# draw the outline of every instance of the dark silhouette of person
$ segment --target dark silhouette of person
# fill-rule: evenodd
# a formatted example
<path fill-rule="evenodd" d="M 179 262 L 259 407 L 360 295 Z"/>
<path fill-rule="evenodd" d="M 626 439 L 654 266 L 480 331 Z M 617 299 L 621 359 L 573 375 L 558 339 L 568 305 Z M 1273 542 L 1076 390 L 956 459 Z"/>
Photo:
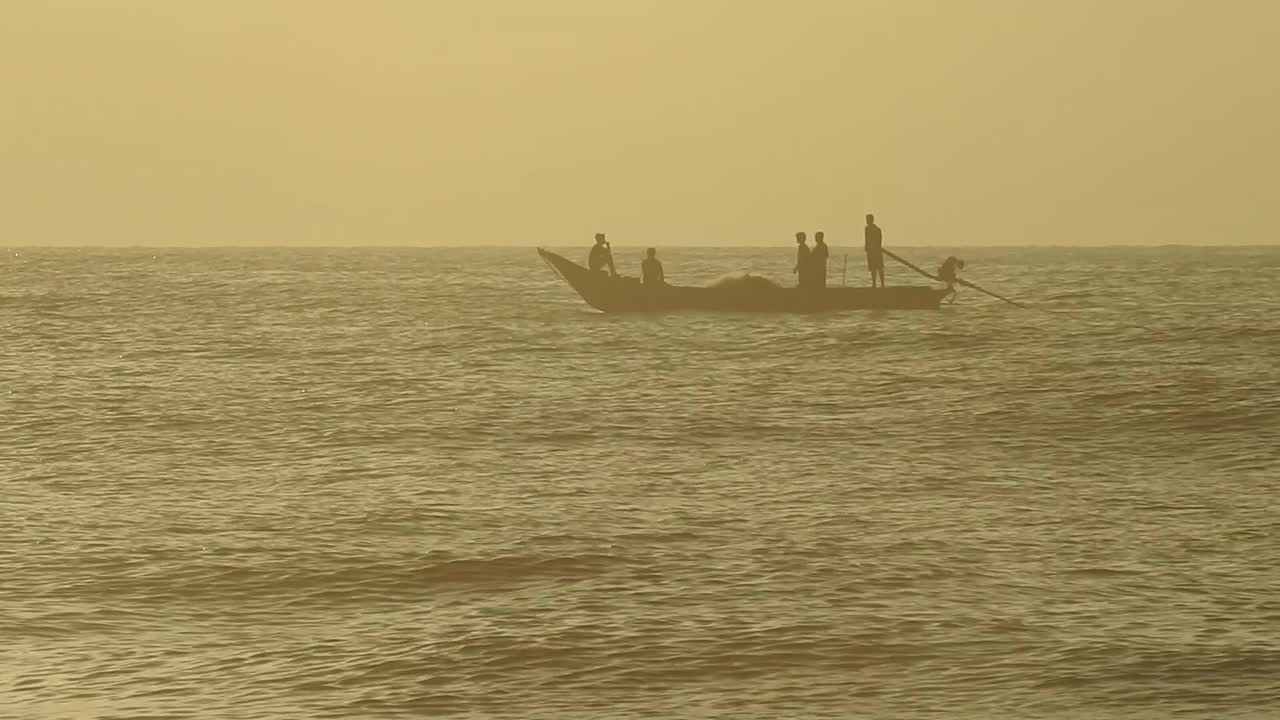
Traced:
<path fill-rule="evenodd" d="M 614 264 L 610 247 L 603 233 L 597 233 L 595 236 L 595 243 L 590 252 L 588 260 L 588 266 L 591 271 L 602 271 L 606 266 L 611 276 L 616 277 L 617 275 Z"/>
<path fill-rule="evenodd" d="M 868 268 L 871 274 L 872 287 L 877 287 L 877 276 L 881 288 L 885 287 L 884 272 L 884 258 L 882 250 L 882 231 L 875 223 L 873 214 L 865 215 L 866 223 L 864 234 L 865 239 L 864 247 L 867 258 Z"/>
<path fill-rule="evenodd" d="M 806 243 L 806 236 L 804 232 L 797 232 L 795 236 L 797 244 L 797 262 L 793 271 L 798 277 L 798 287 L 808 287 L 809 283 L 810 269 L 810 250 Z"/>
<path fill-rule="evenodd" d="M 940 280 L 946 283 L 947 287 L 947 294 L 943 296 L 949 298 L 952 303 L 956 295 L 955 284 L 957 280 L 957 270 L 963 269 L 965 265 L 964 261 L 954 256 L 949 256 L 937 270 L 937 275 Z"/>
<path fill-rule="evenodd" d="M 646 257 L 642 262 L 642 284 L 646 286 L 660 286 L 665 284 L 665 277 L 662 264 L 656 257 L 656 248 L 648 248 L 646 252 Z"/>
<path fill-rule="evenodd" d="M 824 234 L 821 230 L 815 233 L 815 245 L 811 253 L 810 260 L 812 272 L 811 279 L 811 285 L 816 288 L 825 288 L 827 277 L 829 249 L 824 239 Z"/>

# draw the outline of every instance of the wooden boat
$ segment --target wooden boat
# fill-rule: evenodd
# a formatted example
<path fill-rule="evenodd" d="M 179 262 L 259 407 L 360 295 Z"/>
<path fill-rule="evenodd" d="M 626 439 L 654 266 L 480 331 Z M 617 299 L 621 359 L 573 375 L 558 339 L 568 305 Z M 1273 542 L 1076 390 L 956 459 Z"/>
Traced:
<path fill-rule="evenodd" d="M 902 286 L 883 288 L 857 287 L 831 287 L 820 289 L 782 287 L 764 278 L 750 277 L 711 287 L 696 287 L 665 285 L 654 287 L 643 286 L 637 278 L 613 277 L 604 272 L 594 272 L 553 252 L 538 247 L 538 253 L 591 307 L 607 313 L 693 311 L 800 313 L 861 309 L 938 309 L 946 290 L 924 286 Z"/>

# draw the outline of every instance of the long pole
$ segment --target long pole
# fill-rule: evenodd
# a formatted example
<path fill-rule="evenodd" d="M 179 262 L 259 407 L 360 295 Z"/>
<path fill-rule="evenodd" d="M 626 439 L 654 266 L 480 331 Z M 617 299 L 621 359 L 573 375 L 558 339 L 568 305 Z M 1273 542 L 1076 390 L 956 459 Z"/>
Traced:
<path fill-rule="evenodd" d="M 1011 304 L 1020 308 L 1027 309 L 1027 306 L 985 289 L 975 284 L 962 279 L 957 278 L 956 282 L 970 288 L 977 290 L 995 298 Z"/>
<path fill-rule="evenodd" d="M 842 287 L 846 286 L 847 270 L 847 252 L 844 256 L 842 266 Z"/>
<path fill-rule="evenodd" d="M 893 259 L 914 270 L 924 276 L 936 281 L 941 281 L 939 278 L 927 272 L 892 252 L 882 247 L 881 252 Z"/>
<path fill-rule="evenodd" d="M 1026 306 L 985 289 L 975 284 L 965 280 L 957 278 L 957 283 L 984 293 L 990 296 L 1024 309 L 1031 309 Z M 892 258 L 906 266 L 933 280 L 941 282 L 941 279 L 925 271 L 888 250 L 882 248 L 882 252 Z"/>

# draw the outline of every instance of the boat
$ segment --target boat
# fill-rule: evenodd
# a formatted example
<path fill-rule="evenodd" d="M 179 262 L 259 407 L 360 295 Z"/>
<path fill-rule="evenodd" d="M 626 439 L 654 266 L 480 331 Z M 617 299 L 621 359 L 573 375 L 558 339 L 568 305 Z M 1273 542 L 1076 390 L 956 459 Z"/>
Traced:
<path fill-rule="evenodd" d="M 660 285 L 655 287 L 642 285 L 638 278 L 616 276 L 591 270 L 558 254 L 539 247 L 537 253 L 589 306 L 606 313 L 645 313 L 679 311 L 806 313 L 862 309 L 907 310 L 937 309 L 947 293 L 945 289 L 925 286 L 804 288 L 784 287 L 762 277 L 748 277 L 707 287 Z"/>

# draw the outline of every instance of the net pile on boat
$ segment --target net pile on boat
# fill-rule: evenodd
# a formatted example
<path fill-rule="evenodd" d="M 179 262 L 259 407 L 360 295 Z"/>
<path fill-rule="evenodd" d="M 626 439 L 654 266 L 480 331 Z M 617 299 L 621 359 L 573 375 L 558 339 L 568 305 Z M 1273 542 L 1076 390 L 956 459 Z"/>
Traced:
<path fill-rule="evenodd" d="M 780 289 L 780 285 L 769 278 L 749 273 L 735 273 L 722 276 L 705 285 L 708 288 L 744 291 L 769 290 Z"/>

